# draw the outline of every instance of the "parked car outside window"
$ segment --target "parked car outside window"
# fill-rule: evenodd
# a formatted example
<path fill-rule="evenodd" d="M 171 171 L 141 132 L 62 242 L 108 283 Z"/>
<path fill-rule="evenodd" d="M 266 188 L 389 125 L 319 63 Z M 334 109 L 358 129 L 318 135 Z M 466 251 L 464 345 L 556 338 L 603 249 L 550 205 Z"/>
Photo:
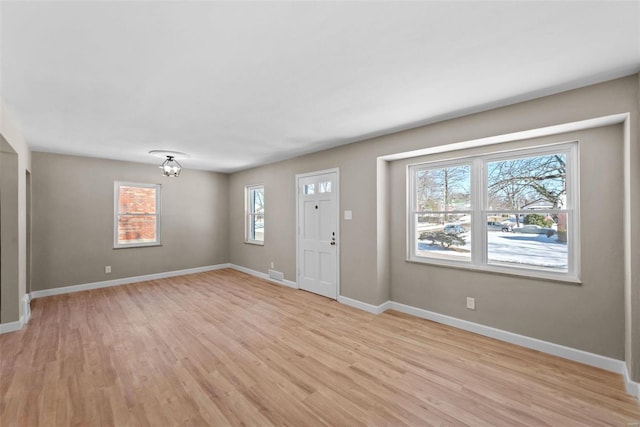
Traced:
<path fill-rule="evenodd" d="M 512 231 L 512 226 L 509 222 L 488 221 L 487 224 L 487 228 L 488 230 L 508 232 Z"/>
<path fill-rule="evenodd" d="M 535 225 L 531 224 L 513 228 L 513 232 L 517 233 L 530 234 L 543 234 L 549 237 L 553 236 L 557 231 L 552 228 L 548 228 Z"/>
<path fill-rule="evenodd" d="M 460 234 L 465 232 L 465 228 L 460 225 L 456 224 L 449 224 L 444 226 L 444 233 L 454 235 Z"/>

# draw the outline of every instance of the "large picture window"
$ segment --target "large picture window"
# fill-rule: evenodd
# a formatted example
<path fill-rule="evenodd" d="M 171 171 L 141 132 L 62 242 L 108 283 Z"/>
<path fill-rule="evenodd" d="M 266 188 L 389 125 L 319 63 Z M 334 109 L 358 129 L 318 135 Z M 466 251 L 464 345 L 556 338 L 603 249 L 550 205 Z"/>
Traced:
<path fill-rule="evenodd" d="M 246 199 L 245 205 L 246 219 L 246 227 L 245 240 L 247 243 L 260 244 L 264 244 L 264 234 L 265 230 L 264 211 L 265 206 L 264 203 L 264 185 L 253 185 L 245 187 Z"/>
<path fill-rule="evenodd" d="M 119 248 L 160 245 L 160 184 L 144 184 L 115 181 L 115 202 L 114 247 Z"/>
<path fill-rule="evenodd" d="M 469 157 L 443 162 L 429 162 L 409 166 L 410 195 L 409 259 L 414 261 L 459 266 L 484 270 L 572 280 L 577 280 L 579 271 L 577 223 L 577 143 L 565 143 L 556 145 Z"/>

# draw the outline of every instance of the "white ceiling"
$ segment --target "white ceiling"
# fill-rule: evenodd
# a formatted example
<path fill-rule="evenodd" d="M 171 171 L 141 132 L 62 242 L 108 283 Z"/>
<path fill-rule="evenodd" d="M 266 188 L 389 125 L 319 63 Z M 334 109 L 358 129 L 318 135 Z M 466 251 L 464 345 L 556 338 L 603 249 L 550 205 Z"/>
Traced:
<path fill-rule="evenodd" d="M 1 43 L 0 94 L 19 121 L 33 150 L 154 163 L 159 161 L 147 152 L 156 149 L 183 151 L 191 156 L 181 161 L 185 167 L 230 172 L 444 119 L 627 75 L 640 70 L 640 1 L 620 2 L 170 2 L 153 1 L 17 2 L 2 1 L 0 5 Z"/>

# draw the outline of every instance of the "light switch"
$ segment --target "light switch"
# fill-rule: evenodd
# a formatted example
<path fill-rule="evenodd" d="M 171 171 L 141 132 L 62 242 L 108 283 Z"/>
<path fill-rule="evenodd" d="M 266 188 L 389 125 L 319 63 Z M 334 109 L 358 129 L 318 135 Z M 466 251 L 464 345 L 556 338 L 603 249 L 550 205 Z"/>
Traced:
<path fill-rule="evenodd" d="M 352 211 L 350 210 L 345 210 L 344 213 L 344 219 L 347 220 L 352 220 Z"/>

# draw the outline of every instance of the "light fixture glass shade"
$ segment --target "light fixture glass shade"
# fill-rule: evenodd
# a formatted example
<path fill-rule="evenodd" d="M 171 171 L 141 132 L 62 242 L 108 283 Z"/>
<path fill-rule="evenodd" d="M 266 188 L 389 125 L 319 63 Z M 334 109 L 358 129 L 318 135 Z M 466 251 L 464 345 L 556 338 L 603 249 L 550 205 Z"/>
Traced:
<path fill-rule="evenodd" d="M 182 168 L 180 164 L 175 160 L 173 156 L 168 155 L 167 158 L 160 167 L 163 171 L 163 174 L 168 177 L 178 177 L 180 174 Z"/>

